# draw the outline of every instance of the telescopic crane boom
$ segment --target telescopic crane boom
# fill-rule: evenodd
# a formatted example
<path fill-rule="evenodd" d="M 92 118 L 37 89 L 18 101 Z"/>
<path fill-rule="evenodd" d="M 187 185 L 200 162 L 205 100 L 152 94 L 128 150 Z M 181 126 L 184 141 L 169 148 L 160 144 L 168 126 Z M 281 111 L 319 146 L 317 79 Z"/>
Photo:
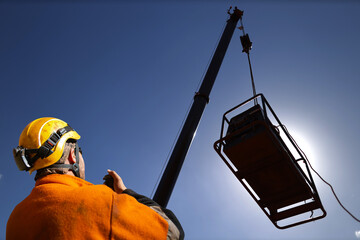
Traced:
<path fill-rule="evenodd" d="M 230 16 L 214 54 L 208 68 L 201 85 L 199 91 L 195 94 L 193 103 L 180 134 L 178 138 L 156 191 L 154 195 L 153 200 L 160 204 L 162 207 L 166 207 L 170 198 L 172 192 L 181 169 L 187 153 L 193 139 L 206 105 L 209 101 L 209 96 L 219 70 L 238 21 L 242 18 L 243 12 L 235 7 L 232 13 L 230 11 L 231 7 L 228 12 Z"/>

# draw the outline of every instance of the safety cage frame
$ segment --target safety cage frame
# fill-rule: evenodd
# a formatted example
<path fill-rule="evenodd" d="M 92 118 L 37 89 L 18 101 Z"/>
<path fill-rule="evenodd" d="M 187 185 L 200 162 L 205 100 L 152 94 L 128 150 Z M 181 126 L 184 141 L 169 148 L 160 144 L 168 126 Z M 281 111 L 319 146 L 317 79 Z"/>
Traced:
<path fill-rule="evenodd" d="M 326 217 L 326 212 L 322 204 L 309 167 L 306 156 L 291 136 L 274 111 L 266 99 L 263 94 L 259 93 L 224 113 L 222 120 L 220 139 L 214 143 L 214 149 L 271 221 L 278 229 L 285 229 Z M 234 146 L 244 144 L 245 140 L 235 140 L 241 133 L 248 132 L 256 127 L 262 133 L 261 137 L 268 140 L 263 142 L 269 145 L 272 152 L 276 152 L 276 158 L 256 159 L 256 167 L 252 166 L 242 168 L 245 159 L 237 159 L 237 156 L 226 152 L 226 147 L 232 142 L 236 142 Z M 240 126 L 240 129 L 236 129 L 229 133 L 229 127 L 232 120 L 242 114 L 248 114 L 252 108 L 261 112 L 262 120 L 251 120 L 248 126 Z M 255 103 L 253 107 L 237 115 L 230 120 L 227 116 L 235 113 L 233 112 L 251 102 Z M 280 135 L 279 127 L 287 139 L 300 157 L 296 159 Z M 278 185 L 285 185 L 280 187 L 282 191 L 275 194 L 269 192 L 271 187 L 278 189 Z M 277 122 L 277 127 L 271 123 L 269 112 L 271 113 L 273 120 Z M 241 150 L 240 155 L 244 152 L 248 151 L 249 145 Z M 311 213 L 310 217 L 306 218 L 304 214 Z M 304 169 L 300 166 L 299 162 L 304 163 Z M 279 225 L 279 221 L 286 223 Z M 261 149 L 255 149 L 254 151 L 261 151 Z M 315 210 L 317 216 L 313 216 Z M 293 185 L 288 184 L 293 181 Z M 260 104 L 257 103 L 260 98 Z M 236 166 L 237 162 L 240 167 Z"/>

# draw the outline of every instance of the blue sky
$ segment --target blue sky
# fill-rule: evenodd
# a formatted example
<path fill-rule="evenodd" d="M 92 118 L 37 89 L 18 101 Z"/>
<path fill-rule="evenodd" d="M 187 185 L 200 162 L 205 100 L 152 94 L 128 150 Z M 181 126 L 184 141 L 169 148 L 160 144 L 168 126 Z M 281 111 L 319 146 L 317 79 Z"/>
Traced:
<path fill-rule="evenodd" d="M 65 120 L 79 132 L 86 162 L 86 179 L 95 184 L 100 184 L 108 168 L 116 170 L 122 177 L 126 185 L 140 193 L 150 196 L 198 85 L 201 80 L 228 17 L 226 13 L 229 6 L 236 6 L 245 11 L 243 21 L 253 43 L 251 55 L 257 90 L 264 93 L 277 114 L 305 151 L 314 167 L 333 185 L 344 205 L 360 218 L 359 161 L 358 157 L 360 122 L 359 98 L 360 54 L 360 4 L 356 1 L 268 1 L 188 1 L 92 1 L 88 3 L 55 1 L 51 3 L 24 1 L 20 3 L 0 2 L 0 74 L 2 93 L 0 97 L 0 143 L 2 147 L 0 167 L 0 239 L 5 239 L 5 226 L 12 209 L 29 194 L 34 185 L 33 176 L 18 171 L 12 157 L 12 148 L 17 146 L 20 133 L 27 123 L 39 117 L 52 116 Z M 276 229 L 214 151 L 213 144 L 219 137 L 222 113 L 250 97 L 252 93 L 246 56 L 241 52 L 242 48 L 239 39 L 241 32 L 236 30 L 216 81 L 194 141 L 184 164 L 168 206 L 177 215 L 185 230 L 187 239 L 356 239 L 355 232 L 360 230 L 360 224 L 354 221 L 338 205 L 329 188 L 314 176 L 323 203 L 328 215 L 325 219 L 286 230 Z"/>

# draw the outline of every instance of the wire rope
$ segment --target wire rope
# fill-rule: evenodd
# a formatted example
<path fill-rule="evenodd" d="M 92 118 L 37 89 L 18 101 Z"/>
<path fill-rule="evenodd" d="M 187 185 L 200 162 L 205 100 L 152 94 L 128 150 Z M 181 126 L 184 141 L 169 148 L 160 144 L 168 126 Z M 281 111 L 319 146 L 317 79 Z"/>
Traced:
<path fill-rule="evenodd" d="M 252 86 L 253 96 L 256 96 L 256 90 L 255 83 L 253 75 L 252 67 L 250 57 L 250 51 L 252 47 L 252 43 L 251 43 L 249 38 L 245 31 L 242 20 L 242 18 L 240 18 L 240 22 L 241 26 L 238 28 L 242 31 L 243 35 L 241 38 L 240 37 L 243 47 L 243 53 L 244 51 L 247 55 L 248 62 L 250 71 L 251 82 Z M 258 103 L 256 97 L 254 100 L 254 104 L 257 105 Z M 246 39 L 245 40 L 244 43 L 242 38 Z M 244 45 L 245 42 L 245 44 L 249 44 L 248 45 Z"/>
<path fill-rule="evenodd" d="M 182 126 L 183 126 L 187 116 L 190 110 L 192 103 L 191 105 L 192 100 L 188 105 L 188 108 L 183 119 L 179 129 L 175 137 L 171 147 L 168 153 L 165 161 L 159 174 L 156 182 L 151 193 L 151 198 L 155 197 L 153 195 L 163 173 L 168 162 L 173 149 L 181 131 Z"/>

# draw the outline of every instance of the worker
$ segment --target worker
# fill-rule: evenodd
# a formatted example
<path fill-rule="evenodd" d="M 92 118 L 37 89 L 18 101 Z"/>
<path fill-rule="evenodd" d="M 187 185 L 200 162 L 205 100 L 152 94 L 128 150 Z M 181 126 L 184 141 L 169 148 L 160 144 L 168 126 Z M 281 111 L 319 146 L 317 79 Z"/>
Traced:
<path fill-rule="evenodd" d="M 169 210 L 161 207 L 154 201 L 131 190 L 126 188 L 121 178 L 115 171 L 109 170 L 107 179 L 112 178 L 113 186 L 108 186 L 104 184 L 98 185 L 85 181 L 85 164 L 78 142 L 80 135 L 65 122 L 59 119 L 50 117 L 36 119 L 26 126 L 20 136 L 18 147 L 13 150 L 15 161 L 19 169 L 31 172 L 36 171 L 35 186 L 28 197 L 18 204 L 11 214 L 7 223 L 6 234 L 6 239 L 59 239 L 63 240 L 70 239 L 178 239 L 184 239 L 184 232 L 175 215 Z"/>

